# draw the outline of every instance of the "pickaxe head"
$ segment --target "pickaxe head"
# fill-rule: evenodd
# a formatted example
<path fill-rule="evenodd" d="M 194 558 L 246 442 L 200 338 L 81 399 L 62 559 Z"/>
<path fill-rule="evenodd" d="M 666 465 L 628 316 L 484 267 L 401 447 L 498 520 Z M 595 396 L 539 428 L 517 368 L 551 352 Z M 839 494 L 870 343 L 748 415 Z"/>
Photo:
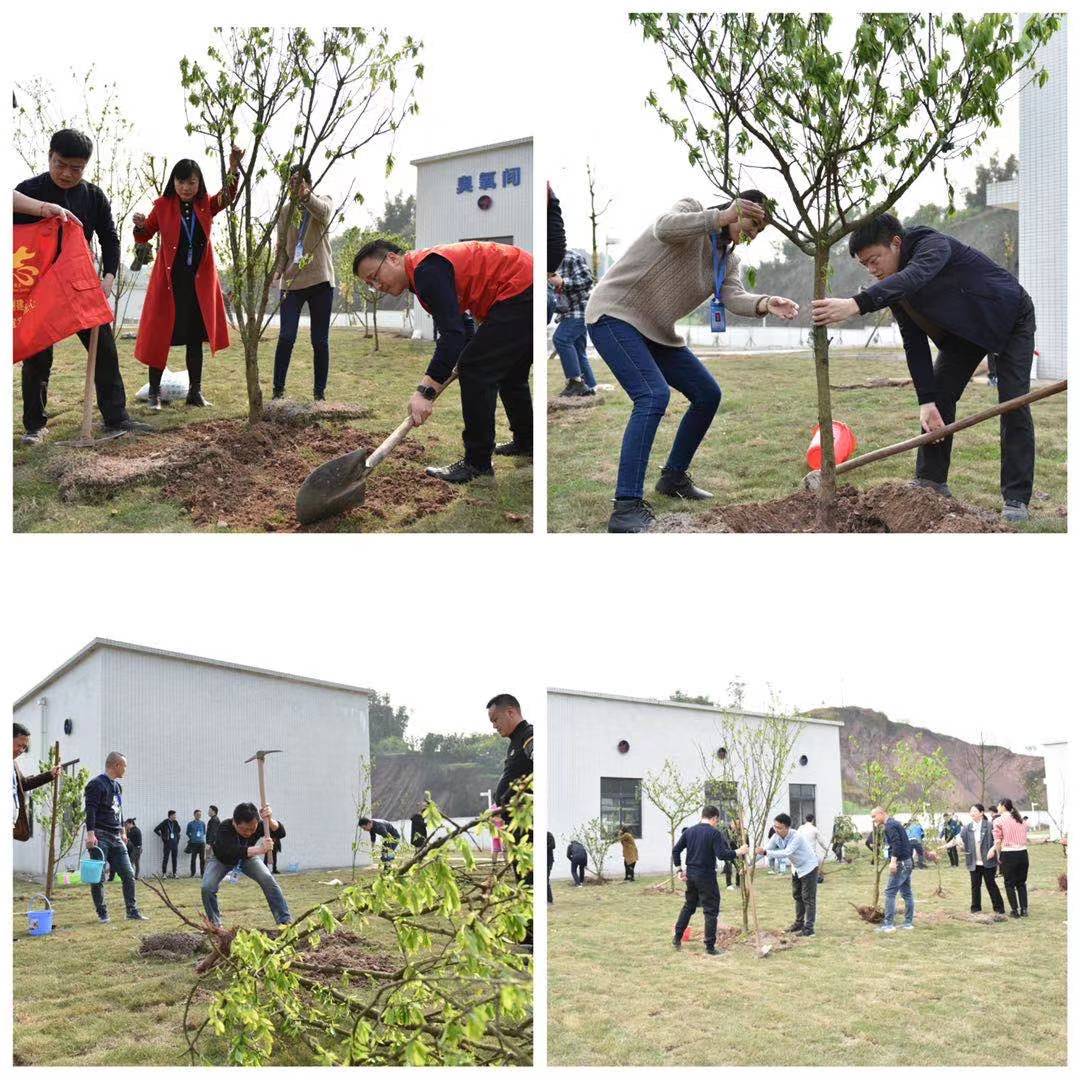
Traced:
<path fill-rule="evenodd" d="M 280 750 L 261 750 L 256 752 L 253 756 L 246 760 L 245 763 L 249 763 L 256 760 L 262 761 L 267 754 L 284 752 Z"/>

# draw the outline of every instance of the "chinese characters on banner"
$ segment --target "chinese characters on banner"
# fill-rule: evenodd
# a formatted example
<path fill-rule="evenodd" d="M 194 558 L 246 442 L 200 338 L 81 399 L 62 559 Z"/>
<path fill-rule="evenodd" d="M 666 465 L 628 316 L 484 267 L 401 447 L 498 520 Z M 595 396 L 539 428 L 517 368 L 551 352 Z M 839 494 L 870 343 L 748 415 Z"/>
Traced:
<path fill-rule="evenodd" d="M 503 169 L 501 175 L 501 186 L 504 188 L 521 185 L 521 167 L 509 167 Z M 496 179 L 497 171 L 485 171 L 478 174 L 476 191 L 496 190 L 498 186 Z M 457 177 L 457 183 L 456 194 L 470 193 L 474 192 L 474 182 L 471 173 Z"/>

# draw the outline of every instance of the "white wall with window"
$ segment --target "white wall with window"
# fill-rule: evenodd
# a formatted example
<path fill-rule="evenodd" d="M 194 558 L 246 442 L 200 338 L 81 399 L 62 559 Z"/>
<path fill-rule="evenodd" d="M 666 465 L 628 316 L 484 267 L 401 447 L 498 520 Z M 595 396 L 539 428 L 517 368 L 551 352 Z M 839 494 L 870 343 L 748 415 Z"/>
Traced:
<path fill-rule="evenodd" d="M 626 827 L 637 839 L 639 854 L 638 873 L 661 873 L 669 866 L 670 842 L 667 820 L 645 795 L 640 784 L 648 774 L 658 772 L 669 758 L 687 779 L 706 775 L 701 756 L 714 757 L 721 748 L 722 710 L 713 707 L 554 688 L 548 691 L 548 826 L 557 841 L 552 877 L 569 877 L 569 864 L 565 857 L 566 846 L 584 823 L 596 817 Z M 826 837 L 831 833 L 833 818 L 842 811 L 839 722 L 806 717 L 793 756 L 793 766 L 772 813 L 787 812 L 800 819 L 812 811 Z M 732 793 L 715 780 L 705 791 L 706 800 L 729 812 L 735 801 Z M 609 865 L 617 870 L 622 856 L 617 846 L 612 849 Z M 753 724 L 761 714 L 741 713 L 746 723 Z M 681 824 L 688 825 L 698 821 L 697 811 Z"/>

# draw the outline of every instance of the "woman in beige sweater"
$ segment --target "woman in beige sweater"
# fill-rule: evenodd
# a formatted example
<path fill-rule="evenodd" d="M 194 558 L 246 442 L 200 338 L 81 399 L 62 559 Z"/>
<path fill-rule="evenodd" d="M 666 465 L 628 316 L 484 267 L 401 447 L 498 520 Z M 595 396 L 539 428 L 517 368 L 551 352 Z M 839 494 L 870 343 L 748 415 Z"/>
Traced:
<path fill-rule="evenodd" d="M 798 307 L 791 299 L 747 293 L 742 285 L 736 244 L 752 240 L 766 225 L 765 198 L 760 191 L 747 190 L 728 206 L 705 209 L 695 199 L 682 199 L 638 237 L 594 289 L 585 313 L 589 334 L 596 348 L 634 404 L 623 438 L 613 512 L 608 525 L 608 532 L 645 532 L 655 517 L 643 498 L 645 474 L 656 431 L 669 403 L 671 386 L 690 400 L 656 488 L 659 493 L 689 499 L 708 499 L 711 494 L 695 486 L 687 470 L 721 402 L 721 386 L 675 331 L 675 323 L 713 296 L 714 325 L 724 326 L 725 312 L 756 319 L 770 313 L 789 320 L 797 317 Z"/>

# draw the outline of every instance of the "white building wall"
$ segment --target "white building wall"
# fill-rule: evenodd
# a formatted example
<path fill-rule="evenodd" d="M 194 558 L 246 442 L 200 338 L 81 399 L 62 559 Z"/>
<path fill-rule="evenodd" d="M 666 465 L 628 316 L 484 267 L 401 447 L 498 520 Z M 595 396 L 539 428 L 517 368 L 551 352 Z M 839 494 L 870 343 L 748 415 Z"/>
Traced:
<path fill-rule="evenodd" d="M 1061 379 L 1067 376 L 1067 320 L 1070 309 L 1067 277 L 1069 232 L 1068 225 L 1067 140 L 1067 30 L 1063 16 L 1062 27 L 1038 53 L 1037 63 L 1048 71 L 1049 79 L 1041 89 L 1032 82 L 1020 94 L 1020 140 L 1019 279 L 1034 301 L 1037 326 L 1035 345 L 1039 355 L 1035 370 L 1038 378 Z"/>
<path fill-rule="evenodd" d="M 644 778 L 647 773 L 659 771 L 668 758 L 687 776 L 702 776 L 700 748 L 710 755 L 719 747 L 720 710 L 704 707 L 578 694 L 555 690 L 548 692 L 549 828 L 556 838 L 555 878 L 570 875 L 564 850 L 578 826 L 601 815 L 600 777 Z M 807 766 L 795 766 L 772 813 L 789 812 L 788 784 L 811 784 L 815 786 L 817 824 L 825 836 L 830 836 L 834 817 L 842 811 L 839 724 L 812 720 L 804 726 L 794 756 L 807 755 Z M 638 841 L 639 872 L 663 872 L 669 864 L 670 842 L 667 821 L 642 793 L 642 836 Z M 612 849 L 611 864 L 617 867 L 621 858 L 617 845 Z M 630 743 L 629 752 L 622 754 L 617 748 L 621 739 Z M 693 813 L 684 824 L 696 822 L 699 816 Z"/>
<path fill-rule="evenodd" d="M 114 749 L 126 755 L 129 767 L 123 781 L 124 817 L 135 816 L 144 840 L 143 861 L 148 871 L 159 868 L 163 845 L 151 830 L 174 808 L 183 828 L 198 807 L 208 819 L 208 804 L 216 803 L 223 821 L 239 801 L 259 802 L 257 763 L 245 763 L 259 748 L 284 750 L 266 758 L 267 800 L 287 829 L 278 867 L 298 863 L 302 869 L 350 866 L 360 782 L 360 761 L 369 754 L 368 699 L 364 693 L 161 655 L 105 647 L 97 649 L 43 691 L 50 704 L 50 723 L 62 728 L 64 714 L 75 719 L 74 739 L 60 739 L 63 759 L 79 755 L 93 777 L 103 770 L 105 754 Z M 17 851 L 16 869 L 44 874 L 45 855 L 39 841 L 34 851 Z"/>
<path fill-rule="evenodd" d="M 417 166 L 416 223 L 416 245 L 418 249 L 466 240 L 495 240 L 533 251 L 533 146 L 531 140 L 522 140 L 456 155 L 412 162 Z M 416 304 L 416 325 L 421 337 L 430 340 L 434 334 L 430 317 Z M 503 171 L 516 168 L 520 170 L 520 183 L 503 185 Z M 480 173 L 493 173 L 496 185 L 494 189 L 480 189 Z M 458 192 L 458 182 L 461 177 L 470 177 L 473 190 Z M 485 195 L 492 197 L 492 206 L 486 211 L 478 208 L 478 200 Z"/>
<path fill-rule="evenodd" d="M 1068 743 L 1064 741 L 1044 744 L 1045 779 L 1047 792 L 1047 812 L 1051 819 L 1050 828 L 1050 835 L 1053 840 L 1059 838 L 1063 832 L 1068 833 Z"/>

